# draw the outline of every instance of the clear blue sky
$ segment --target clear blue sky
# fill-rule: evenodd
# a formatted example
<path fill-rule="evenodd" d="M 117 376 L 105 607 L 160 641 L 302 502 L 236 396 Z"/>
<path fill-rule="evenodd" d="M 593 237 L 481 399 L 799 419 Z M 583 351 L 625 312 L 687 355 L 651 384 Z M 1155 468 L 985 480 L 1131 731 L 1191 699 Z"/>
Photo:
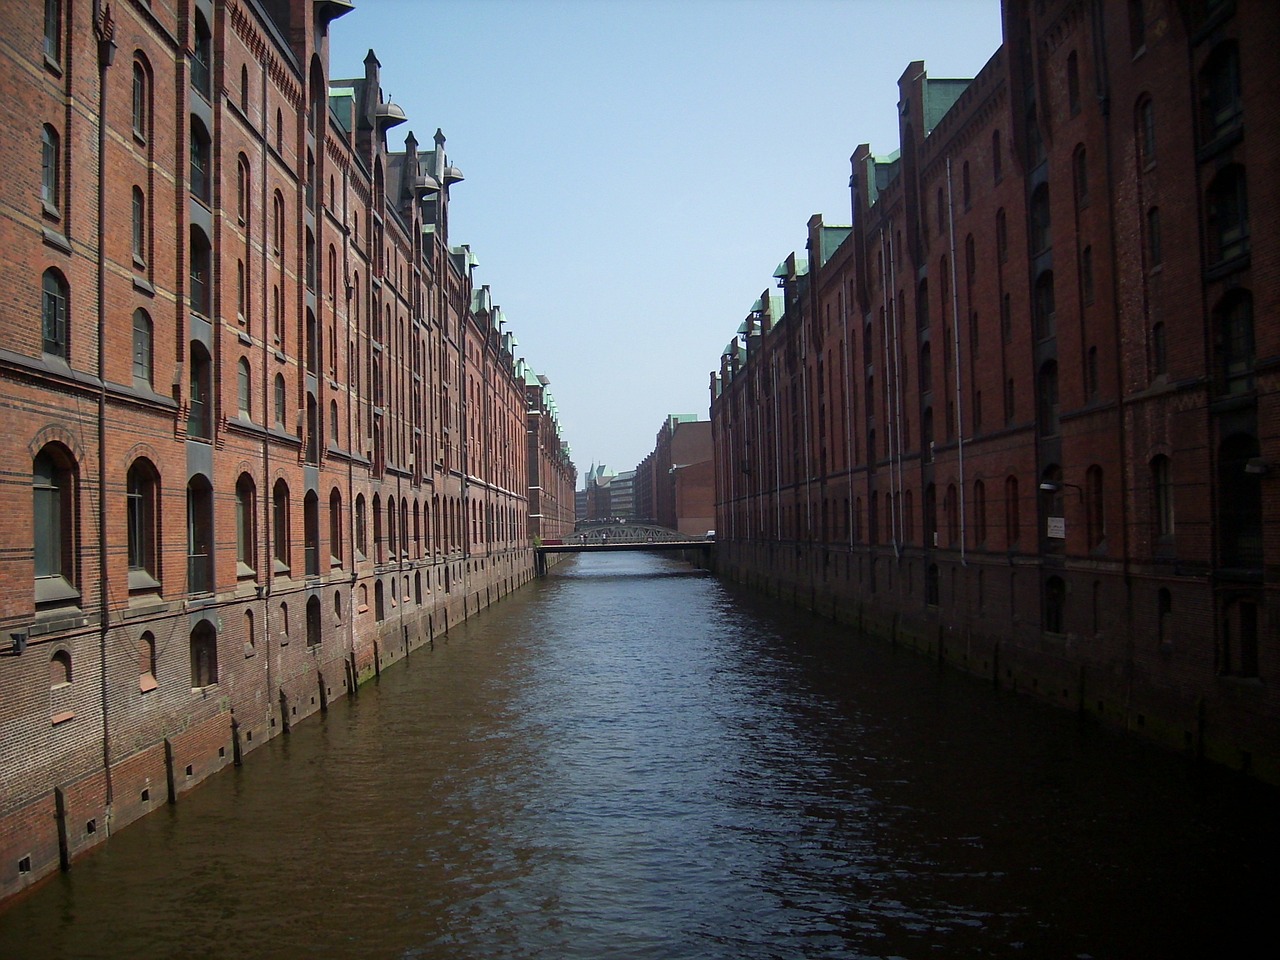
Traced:
<path fill-rule="evenodd" d="M 832 225 L 850 222 L 849 155 L 865 141 L 879 154 L 897 149 L 896 82 L 910 60 L 924 60 L 930 77 L 972 77 L 1000 45 L 999 0 L 371 0 L 357 0 L 357 8 L 332 25 L 330 76 L 357 77 L 370 47 L 381 61 L 383 92 L 405 109 L 409 122 L 390 131 L 390 149 L 399 150 L 410 129 L 426 144 L 439 126 L 447 138 L 446 152 L 467 178 L 451 190 L 450 242 L 470 244 L 478 260 L 477 283 L 488 284 L 520 343 L 519 354 L 548 379 L 580 474 L 595 462 L 619 472 L 633 468 L 652 448 L 663 419 L 670 413 L 709 414 L 709 377 L 727 343 L 788 252 L 804 249 L 806 220 L 816 212 Z"/>

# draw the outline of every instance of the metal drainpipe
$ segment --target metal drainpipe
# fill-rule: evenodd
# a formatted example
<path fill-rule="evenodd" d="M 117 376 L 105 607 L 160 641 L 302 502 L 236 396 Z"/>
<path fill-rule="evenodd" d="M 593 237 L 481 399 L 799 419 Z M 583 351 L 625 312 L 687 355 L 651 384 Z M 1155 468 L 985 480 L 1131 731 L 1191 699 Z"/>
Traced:
<path fill-rule="evenodd" d="M 1120 509 L 1122 573 L 1126 589 L 1127 653 L 1126 708 L 1131 694 L 1134 658 L 1133 602 L 1130 594 L 1132 590 L 1127 491 L 1129 487 L 1126 427 L 1126 399 L 1121 348 L 1123 336 L 1119 311 L 1113 310 L 1115 341 L 1115 366 L 1119 438 L 1121 485 Z M 1115 216 L 1116 208 L 1111 131 L 1110 92 L 1106 56 L 1105 20 L 1100 3 L 1095 2 L 1090 11 L 1094 20 L 1095 62 L 1099 88 L 1099 100 L 1104 130 L 1104 155 L 1107 192 L 1109 236 L 1113 263 L 1116 249 L 1116 233 Z M 1119 304 L 1119 285 L 1118 270 L 1111 269 L 1113 304 Z"/>
<path fill-rule="evenodd" d="M 806 513 L 806 538 L 811 544 L 813 539 L 812 509 L 810 492 L 812 472 L 811 457 L 811 438 L 809 419 L 810 396 L 808 390 L 808 324 L 802 324 L 800 331 L 801 346 L 802 412 L 802 421 L 804 437 L 805 499 Z"/>
<path fill-rule="evenodd" d="M 112 816 L 113 794 L 110 739 L 107 652 L 110 624 L 108 550 L 106 527 L 106 378 L 105 355 L 106 329 L 106 161 L 108 102 L 107 72 L 113 62 L 117 46 L 114 40 L 115 24 L 108 7 L 105 11 L 95 1 L 94 20 L 99 70 L 97 204 L 98 231 L 97 236 L 97 374 L 98 380 L 97 421 L 98 471 L 98 534 L 100 610 L 99 647 L 100 690 L 102 719 L 102 743 L 107 831 L 109 836 Z"/>
<path fill-rule="evenodd" d="M 780 430 L 778 420 L 778 409 L 779 401 L 777 389 L 777 356 L 775 352 L 771 359 L 771 390 L 774 419 L 774 449 L 775 471 L 774 481 L 775 485 L 773 498 L 775 507 L 775 539 L 781 540 L 783 533 L 781 523 L 782 512 L 781 495 L 781 468 L 780 445 Z"/>
<path fill-rule="evenodd" d="M 257 594 L 262 600 L 263 652 L 265 657 L 267 718 L 269 723 L 279 701 L 272 693 L 271 605 L 269 601 L 273 580 L 272 526 L 269 509 L 257 509 L 273 502 L 270 495 L 270 446 L 265 429 L 261 441 L 263 490 L 255 492 L 255 514 L 267 522 L 255 523 L 256 528 L 263 531 L 256 559 L 261 579 Z M 260 207 L 263 226 L 261 253 L 262 289 L 264 294 L 261 325 L 263 349 L 262 374 L 262 406 L 264 422 L 270 414 L 270 340 L 267 326 L 274 323 L 274 315 L 268 316 L 272 305 L 267 301 L 269 257 L 269 247 L 275 238 L 267 235 L 271 221 L 268 217 L 268 176 L 269 159 L 266 127 L 268 120 L 268 69 L 264 58 L 261 70 L 261 113 L 263 129 L 259 134 L 261 173 Z"/>
<path fill-rule="evenodd" d="M 846 506 L 849 519 L 846 532 L 851 550 L 854 544 L 853 531 L 853 482 L 852 473 L 853 451 L 853 434 L 851 404 L 851 350 L 848 335 L 848 296 L 842 299 L 842 312 L 841 316 L 842 328 L 844 371 L 844 429 L 846 444 L 846 459 L 845 463 L 846 483 Z"/>
<path fill-rule="evenodd" d="M 955 418 L 958 447 L 958 475 L 959 483 L 958 498 L 960 537 L 960 558 L 962 567 L 966 565 L 966 535 L 965 486 L 961 375 L 960 330 L 958 287 L 956 280 L 956 257 L 954 219 L 954 209 L 950 155 L 946 160 L 948 202 L 948 219 L 950 258 L 950 280 L 952 296 L 953 342 L 955 369 Z"/>
<path fill-rule="evenodd" d="M 900 554 L 905 538 L 905 519 L 902 508 L 904 481 L 904 444 L 902 434 L 902 363 L 899 333 L 903 320 L 900 310 L 895 307 L 892 313 L 894 346 L 893 353 L 895 415 L 893 428 L 896 438 L 894 459 L 896 463 L 896 488 L 895 501 L 898 526 L 898 535 L 895 541 L 895 551 Z M 896 288 L 896 264 L 893 269 L 893 281 Z M 891 464 L 891 482 L 894 478 L 894 471 Z"/>
<path fill-rule="evenodd" d="M 901 493 L 901 404 L 898 330 L 900 319 L 897 315 L 896 304 L 892 288 L 896 281 L 896 271 L 894 267 L 894 251 L 890 248 L 887 260 L 890 266 L 890 281 L 885 293 L 887 300 L 884 323 L 885 331 L 884 343 L 885 364 L 886 432 L 889 440 L 890 462 L 890 481 L 889 512 L 891 523 L 891 541 L 896 558 L 902 554 L 901 536 L 903 532 L 898 517 Z M 890 325 L 892 329 L 892 365 L 890 350 Z M 890 418 L 890 408 L 894 414 Z M 895 427 L 897 434 L 895 442 Z"/>

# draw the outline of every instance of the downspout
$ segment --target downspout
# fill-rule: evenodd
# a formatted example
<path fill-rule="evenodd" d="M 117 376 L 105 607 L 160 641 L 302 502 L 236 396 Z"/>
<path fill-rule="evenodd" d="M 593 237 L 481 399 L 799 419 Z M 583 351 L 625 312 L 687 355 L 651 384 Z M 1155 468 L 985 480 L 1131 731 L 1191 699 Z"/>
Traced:
<path fill-rule="evenodd" d="M 1123 371 L 1121 318 L 1118 309 L 1112 313 L 1115 330 L 1115 367 L 1117 399 L 1117 429 L 1119 433 L 1121 486 L 1120 508 L 1122 569 L 1126 592 L 1125 612 L 1127 617 L 1126 708 L 1131 694 L 1134 659 L 1133 605 L 1131 601 L 1131 581 L 1128 513 L 1129 489 L 1126 426 L 1126 396 Z M 1091 12 L 1094 20 L 1095 60 L 1099 90 L 1098 97 L 1104 129 L 1104 142 L 1107 146 L 1104 152 L 1107 190 L 1109 240 L 1114 263 L 1116 249 L 1115 200 L 1109 79 L 1106 60 L 1105 22 L 1100 3 L 1094 2 Z M 1114 305 L 1120 302 L 1118 271 L 1114 267 L 1111 271 L 1112 296 Z"/>
<path fill-rule="evenodd" d="M 258 132 L 261 169 L 260 211 L 263 225 L 261 249 L 261 279 L 263 295 L 262 316 L 262 403 L 264 426 L 261 443 L 263 491 L 256 491 L 255 526 L 264 533 L 255 559 L 259 572 L 259 586 L 256 592 L 261 597 L 267 695 L 266 700 L 267 720 L 271 722 L 271 715 L 280 701 L 273 693 L 271 637 L 271 605 L 268 600 L 274 580 L 272 538 L 274 531 L 267 505 L 272 503 L 270 491 L 270 446 L 266 424 L 270 422 L 272 397 L 270 372 L 271 336 L 268 329 L 275 321 L 268 295 L 269 249 L 275 238 L 267 235 L 272 222 L 268 215 L 268 179 L 269 157 L 266 130 L 267 123 L 269 75 L 265 57 L 261 69 L 260 100 L 263 129 Z"/>
<path fill-rule="evenodd" d="M 962 567 L 966 565 L 966 531 L 964 449 L 962 405 L 959 301 L 956 277 L 956 255 L 954 221 L 954 209 L 950 155 L 946 160 L 948 200 L 948 222 L 950 253 L 950 283 L 952 295 L 953 329 L 953 344 L 955 368 L 955 412 L 958 447 L 958 472 L 959 482 L 958 498 L 960 537 L 960 559 Z"/>
<path fill-rule="evenodd" d="M 97 360 L 98 532 L 100 621 L 99 630 L 99 659 L 105 813 L 108 836 L 112 819 L 113 791 L 111 760 L 107 650 L 110 626 L 108 548 L 106 528 L 106 376 L 105 353 L 107 320 L 106 295 L 106 164 L 108 97 L 107 72 L 113 62 L 117 46 L 114 41 L 115 25 L 109 6 L 103 10 L 95 1 L 94 21 L 99 69 L 97 204 L 98 233 L 97 238 Z"/>
<path fill-rule="evenodd" d="M 886 240 L 883 228 L 879 230 L 880 240 L 880 252 L 885 268 L 882 272 L 882 319 L 885 360 L 884 382 L 885 406 L 885 434 L 892 449 L 892 431 L 889 414 L 889 323 L 892 280 L 890 274 L 891 252 L 886 244 L 890 244 L 892 239 Z M 868 469 L 874 469 L 875 451 L 874 447 L 868 451 Z M 891 459 L 890 464 L 890 500 L 892 500 L 893 478 L 893 464 Z M 869 419 L 873 411 L 867 409 L 866 414 Z M 888 508 L 892 517 L 892 502 Z M 891 530 L 895 529 L 891 521 Z"/>
<path fill-rule="evenodd" d="M 845 526 L 851 551 L 854 543 L 853 530 L 853 479 L 852 474 L 853 452 L 853 431 L 851 407 L 851 351 L 847 326 L 848 304 L 847 299 L 842 300 L 842 312 L 841 316 L 844 360 L 844 407 L 846 450 L 845 472 L 846 476 L 846 503 L 847 517 L 851 520 Z"/>
<path fill-rule="evenodd" d="M 892 312 L 894 383 L 895 414 L 893 427 L 896 438 L 895 450 L 896 476 L 895 496 L 898 527 L 895 548 L 899 556 L 905 539 L 905 519 L 903 515 L 901 500 L 903 494 L 904 480 L 902 422 L 903 418 L 902 403 L 901 348 L 899 338 L 899 332 L 903 319 L 896 307 Z M 896 262 L 893 268 L 893 284 L 896 288 Z M 891 480 L 895 477 L 895 473 L 891 463 Z M 897 304 L 890 289 L 891 303 Z"/>
<path fill-rule="evenodd" d="M 801 351 L 802 423 L 804 435 L 804 457 L 806 512 L 806 539 L 811 542 L 813 538 L 812 509 L 810 493 L 812 472 L 811 459 L 811 437 L 808 417 L 810 402 L 808 386 L 807 324 L 802 323 L 800 331 Z"/>
<path fill-rule="evenodd" d="M 777 358 L 776 353 L 771 356 L 771 394 L 773 402 L 774 425 L 773 434 L 774 438 L 775 486 L 774 491 L 775 521 L 775 539 L 781 540 L 783 531 L 781 525 L 781 481 L 780 432 L 778 420 L 777 368 Z"/>

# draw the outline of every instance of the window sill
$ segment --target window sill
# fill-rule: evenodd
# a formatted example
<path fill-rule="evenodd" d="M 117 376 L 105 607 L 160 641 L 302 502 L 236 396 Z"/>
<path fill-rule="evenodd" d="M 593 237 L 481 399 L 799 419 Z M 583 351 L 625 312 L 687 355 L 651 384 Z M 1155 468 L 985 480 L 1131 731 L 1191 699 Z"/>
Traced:
<path fill-rule="evenodd" d="M 139 690 L 142 695 L 157 689 L 158 684 L 153 674 L 149 673 L 140 674 L 139 681 Z"/>
<path fill-rule="evenodd" d="M 65 711 L 55 714 L 51 718 L 51 725 L 56 727 L 64 724 L 74 719 L 76 715 L 74 711 Z"/>
<path fill-rule="evenodd" d="M 128 588 L 131 594 L 136 593 L 158 593 L 162 585 L 146 569 L 131 569 L 128 573 Z"/>

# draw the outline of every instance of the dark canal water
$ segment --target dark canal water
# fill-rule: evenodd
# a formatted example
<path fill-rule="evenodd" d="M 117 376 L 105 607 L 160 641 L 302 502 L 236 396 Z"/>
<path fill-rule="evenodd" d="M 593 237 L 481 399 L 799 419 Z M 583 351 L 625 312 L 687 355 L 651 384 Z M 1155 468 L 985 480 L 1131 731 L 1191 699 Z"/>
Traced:
<path fill-rule="evenodd" d="M 881 643 L 857 643 L 847 630 L 750 597 L 665 557 L 608 554 L 579 558 L 387 671 L 379 682 L 249 756 L 244 767 L 215 778 L 167 809 L 130 828 L 0 917 L 0 958 L 722 958 L 897 957 L 1162 958 L 1272 955 L 1280 858 L 1275 797 L 1224 775 L 1198 775 L 1182 760 L 1014 697 Z"/>

